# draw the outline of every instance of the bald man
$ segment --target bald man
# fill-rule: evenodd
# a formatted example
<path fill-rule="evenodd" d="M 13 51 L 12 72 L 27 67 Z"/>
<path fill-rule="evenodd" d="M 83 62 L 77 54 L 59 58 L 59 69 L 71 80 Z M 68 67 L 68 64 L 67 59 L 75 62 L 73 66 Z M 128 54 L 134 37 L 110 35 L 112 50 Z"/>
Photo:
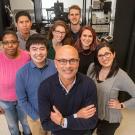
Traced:
<path fill-rule="evenodd" d="M 39 88 L 38 95 L 38 101 L 40 118 L 42 125 L 45 130 L 51 130 L 53 135 L 91 135 L 91 130 L 96 127 L 97 119 L 97 110 L 96 112 L 97 104 L 97 98 L 96 87 L 94 83 L 91 79 L 86 76 L 79 73 L 78 74 L 79 58 L 78 53 L 76 49 L 73 47 L 69 45 L 65 45 L 63 46 L 57 50 L 54 62 L 58 72 L 52 76 L 42 82 Z"/>

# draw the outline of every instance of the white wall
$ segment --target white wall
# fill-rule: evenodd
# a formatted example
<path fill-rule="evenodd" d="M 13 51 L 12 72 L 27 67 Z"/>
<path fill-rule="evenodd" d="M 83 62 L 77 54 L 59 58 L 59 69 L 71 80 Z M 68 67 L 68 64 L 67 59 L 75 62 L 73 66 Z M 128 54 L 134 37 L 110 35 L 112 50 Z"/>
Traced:
<path fill-rule="evenodd" d="M 30 0 L 10 0 L 11 8 L 13 10 L 27 9 L 34 9 L 34 6 L 32 1 Z"/>
<path fill-rule="evenodd" d="M 14 16 L 16 13 L 17 12 L 20 10 L 28 10 L 31 16 L 33 22 L 35 22 L 34 11 L 34 5 L 32 1 L 30 0 L 10 0 L 11 9 L 12 11 L 13 17 L 14 19 Z"/>

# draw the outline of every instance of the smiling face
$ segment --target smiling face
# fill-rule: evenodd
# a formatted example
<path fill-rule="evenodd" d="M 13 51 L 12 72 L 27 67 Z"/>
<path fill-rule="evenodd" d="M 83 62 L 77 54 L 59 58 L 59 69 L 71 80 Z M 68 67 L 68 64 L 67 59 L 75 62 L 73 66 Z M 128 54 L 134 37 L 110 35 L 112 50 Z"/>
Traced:
<path fill-rule="evenodd" d="M 46 49 L 45 45 L 41 44 L 33 44 L 30 46 L 29 53 L 33 62 L 37 67 L 42 68 L 45 64 L 45 60 L 47 56 L 47 47 Z"/>
<path fill-rule="evenodd" d="M 61 43 L 64 38 L 65 38 L 66 32 L 65 28 L 63 26 L 59 25 L 55 28 L 55 29 L 52 34 L 53 34 L 53 38 L 57 43 Z"/>
<path fill-rule="evenodd" d="M 73 47 L 68 45 L 65 45 L 61 47 L 56 53 L 55 61 L 55 65 L 58 71 L 60 77 L 62 81 L 70 81 L 74 80 L 75 77 L 78 70 L 79 62 L 79 58 L 77 50 Z"/>
<path fill-rule="evenodd" d="M 113 61 L 115 57 L 115 53 L 112 53 L 108 47 L 105 47 L 101 48 L 98 52 L 98 57 L 97 55 L 99 63 L 101 64 L 102 68 L 110 68 L 112 65 Z"/>
<path fill-rule="evenodd" d="M 84 50 L 89 49 L 93 41 L 93 36 L 91 31 L 87 29 L 85 29 L 82 33 L 80 38 L 82 45 L 82 47 Z"/>
<path fill-rule="evenodd" d="M 71 9 L 69 12 L 68 19 L 69 19 L 71 24 L 76 25 L 80 23 L 80 17 L 81 19 L 80 11 L 77 9 Z"/>
<path fill-rule="evenodd" d="M 18 49 L 19 43 L 16 36 L 12 34 L 6 34 L 3 38 L 3 42 L 2 40 L 4 52 L 6 56 L 10 58 L 14 58 L 17 57 L 18 53 Z"/>

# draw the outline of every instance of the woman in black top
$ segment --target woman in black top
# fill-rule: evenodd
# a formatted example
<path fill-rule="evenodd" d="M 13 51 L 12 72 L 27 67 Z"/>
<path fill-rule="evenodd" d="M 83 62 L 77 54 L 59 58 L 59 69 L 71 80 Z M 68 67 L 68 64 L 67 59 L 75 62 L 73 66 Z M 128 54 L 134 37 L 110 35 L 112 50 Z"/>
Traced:
<path fill-rule="evenodd" d="M 96 42 L 96 34 L 94 30 L 89 26 L 83 26 L 80 31 L 79 36 L 75 44 L 75 48 L 78 50 L 80 58 L 79 72 L 84 73 L 82 74 L 86 74 L 89 66 L 91 62 L 92 63 L 94 60 L 94 51 L 97 45 Z"/>

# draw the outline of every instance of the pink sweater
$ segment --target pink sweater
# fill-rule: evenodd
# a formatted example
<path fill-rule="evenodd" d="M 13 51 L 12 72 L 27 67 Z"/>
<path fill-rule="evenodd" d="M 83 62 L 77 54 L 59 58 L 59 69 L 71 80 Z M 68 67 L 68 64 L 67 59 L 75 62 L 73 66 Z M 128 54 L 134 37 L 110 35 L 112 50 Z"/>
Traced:
<path fill-rule="evenodd" d="M 4 53 L 5 52 L 0 52 L 0 100 L 7 101 L 15 101 L 17 100 L 15 87 L 16 85 L 15 86 L 16 76 L 16 72 L 25 64 L 30 60 L 30 58 L 27 52 L 26 51 L 20 50 L 19 56 L 17 58 L 13 59 L 9 59 Z"/>

